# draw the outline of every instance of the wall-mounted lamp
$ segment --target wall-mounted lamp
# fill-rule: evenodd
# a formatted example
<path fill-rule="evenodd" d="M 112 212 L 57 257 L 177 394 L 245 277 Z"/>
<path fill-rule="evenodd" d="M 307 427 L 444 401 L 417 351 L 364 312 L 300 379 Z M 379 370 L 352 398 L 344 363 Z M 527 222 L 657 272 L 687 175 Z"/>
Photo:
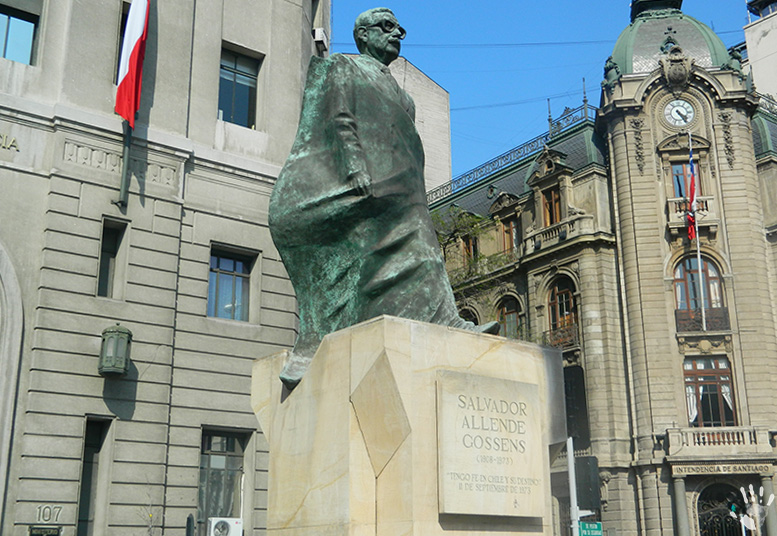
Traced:
<path fill-rule="evenodd" d="M 122 376 L 128 373 L 130 365 L 130 355 L 132 336 L 132 332 L 128 329 L 117 324 L 102 331 L 102 343 L 98 368 L 99 374 L 103 376 Z"/>

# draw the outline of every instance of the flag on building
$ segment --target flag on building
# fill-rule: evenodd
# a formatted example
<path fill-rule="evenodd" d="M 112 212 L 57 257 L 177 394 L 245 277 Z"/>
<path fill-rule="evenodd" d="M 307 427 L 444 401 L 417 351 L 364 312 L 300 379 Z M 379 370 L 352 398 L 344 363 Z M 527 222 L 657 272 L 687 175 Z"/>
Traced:
<path fill-rule="evenodd" d="M 116 97 L 115 112 L 127 120 L 131 128 L 134 128 L 135 115 L 139 107 L 142 78 L 142 68 L 145 51 L 148 25 L 149 0 L 132 0 L 126 24 L 120 59 L 117 81 L 118 87 Z"/>
<path fill-rule="evenodd" d="M 689 132 L 689 147 L 690 151 L 689 164 L 689 205 L 687 213 L 688 236 L 690 241 L 696 238 L 696 212 L 697 208 L 696 189 L 696 182 L 695 169 L 693 157 L 692 142 L 691 135 Z"/>

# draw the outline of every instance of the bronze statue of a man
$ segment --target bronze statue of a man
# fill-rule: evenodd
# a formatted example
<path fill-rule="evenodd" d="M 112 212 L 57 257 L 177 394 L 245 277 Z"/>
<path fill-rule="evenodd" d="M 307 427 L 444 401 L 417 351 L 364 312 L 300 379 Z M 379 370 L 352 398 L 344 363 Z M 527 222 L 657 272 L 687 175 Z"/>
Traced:
<path fill-rule="evenodd" d="M 499 332 L 496 322 L 477 327 L 459 316 L 426 203 L 423 147 L 414 124 L 415 108 L 411 97 L 397 85 L 387 66 L 398 57 L 405 32 L 389 8 L 375 8 L 356 17 L 354 35 L 360 56 L 334 54 L 327 59 L 311 58 L 298 133 L 290 155 L 278 179 L 270 200 L 269 217 L 271 234 L 294 287 L 299 306 L 300 332 L 291 356 L 280 377 L 291 389 L 299 382 L 324 335 L 383 314 L 489 333 Z"/>

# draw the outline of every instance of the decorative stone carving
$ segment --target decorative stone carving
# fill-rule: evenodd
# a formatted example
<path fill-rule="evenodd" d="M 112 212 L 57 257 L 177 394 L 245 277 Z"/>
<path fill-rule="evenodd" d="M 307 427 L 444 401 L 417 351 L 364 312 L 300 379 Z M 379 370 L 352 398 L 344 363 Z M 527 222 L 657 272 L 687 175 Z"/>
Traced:
<path fill-rule="evenodd" d="M 622 75 L 618 65 L 614 61 L 611 55 L 606 61 L 604 68 L 604 79 L 601 83 L 602 88 L 608 93 L 612 93 L 614 88 L 621 79 Z"/>
<path fill-rule="evenodd" d="M 528 181 L 530 185 L 535 184 L 537 181 L 562 169 L 569 169 L 563 164 L 567 154 L 548 148 L 547 144 L 535 160 L 534 169 Z"/>
<path fill-rule="evenodd" d="M 715 353 L 731 353 L 733 349 L 732 339 L 731 335 L 710 335 L 706 333 L 700 333 L 697 335 L 686 335 L 678 338 L 678 342 L 680 353 L 684 355 L 690 354 L 694 355 L 698 354 L 707 355 Z"/>
<path fill-rule="evenodd" d="M 733 47 L 729 49 L 729 58 L 727 62 L 722 67 L 730 69 L 738 73 L 740 79 L 744 78 L 742 70 L 742 54 Z"/>
<path fill-rule="evenodd" d="M 659 60 L 667 84 L 674 95 L 679 96 L 682 92 L 686 90 L 689 84 L 691 71 L 695 60 L 687 56 L 678 45 L 672 45 L 668 53 Z"/>
<path fill-rule="evenodd" d="M 602 510 L 607 510 L 608 506 L 608 499 L 609 483 L 613 476 L 610 472 L 606 470 L 599 471 L 600 486 L 601 506 Z"/>
<path fill-rule="evenodd" d="M 64 147 L 63 161 L 69 162 L 98 169 L 107 171 L 111 173 L 120 173 L 122 164 L 121 161 L 121 154 L 117 152 L 112 152 L 83 145 L 74 142 L 66 141 Z"/>
<path fill-rule="evenodd" d="M 579 366 L 582 364 L 581 359 L 581 354 L 579 349 L 575 349 L 571 350 L 564 350 L 562 355 L 564 360 L 564 366 Z"/>
<path fill-rule="evenodd" d="M 645 160 L 644 147 L 642 131 L 644 124 L 644 119 L 639 118 L 635 118 L 630 121 L 631 126 L 634 130 L 635 157 L 640 174 L 644 172 Z"/>
<path fill-rule="evenodd" d="M 494 214 L 501 211 L 506 208 L 518 202 L 518 197 L 514 195 L 502 192 L 496 198 L 489 209 L 489 214 Z"/>
<path fill-rule="evenodd" d="M 733 169 L 735 158 L 735 148 L 731 126 L 732 112 L 721 112 L 718 116 L 719 119 L 723 124 L 724 149 L 727 161 L 730 169 Z"/>
<path fill-rule="evenodd" d="M 104 171 L 111 173 L 120 174 L 122 167 L 122 157 L 120 153 L 90 146 L 66 140 L 64 147 L 63 161 Z M 176 188 L 178 184 L 176 168 L 153 163 L 148 163 L 143 160 L 131 158 L 130 163 L 130 172 L 139 180 Z"/>

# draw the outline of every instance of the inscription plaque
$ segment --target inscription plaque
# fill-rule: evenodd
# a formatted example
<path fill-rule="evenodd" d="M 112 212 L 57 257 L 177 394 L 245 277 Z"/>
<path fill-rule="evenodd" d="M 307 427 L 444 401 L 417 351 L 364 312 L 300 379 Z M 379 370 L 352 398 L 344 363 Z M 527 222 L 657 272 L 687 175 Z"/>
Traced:
<path fill-rule="evenodd" d="M 29 536 L 60 536 L 61 532 L 61 527 L 53 527 L 33 526 L 29 526 Z"/>
<path fill-rule="evenodd" d="M 544 480 L 543 470 L 545 458 L 538 385 L 450 371 L 439 371 L 437 379 L 439 493 L 439 513 L 452 514 L 542 517 L 547 484 Z"/>

